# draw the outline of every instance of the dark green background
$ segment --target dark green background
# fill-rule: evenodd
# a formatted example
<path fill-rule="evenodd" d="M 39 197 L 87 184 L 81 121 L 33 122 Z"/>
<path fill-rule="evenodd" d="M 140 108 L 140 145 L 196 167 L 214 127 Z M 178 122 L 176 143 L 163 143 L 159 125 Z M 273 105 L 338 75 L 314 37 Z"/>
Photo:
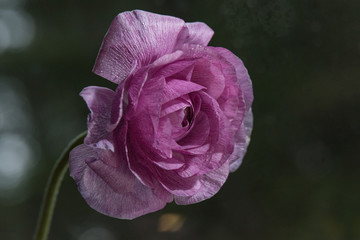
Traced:
<path fill-rule="evenodd" d="M 1 149 L 5 152 L 4 142 L 18 150 L 14 156 L 24 156 L 25 160 L 4 158 L 9 155 L 0 153 L 0 213 L 0 239 L 8 240 L 31 239 L 34 229 L 46 180 L 56 159 L 69 140 L 86 128 L 87 107 L 78 94 L 86 85 L 116 87 L 91 72 L 101 42 L 113 18 L 122 11 L 140 9 L 179 17 L 187 21 L 204 21 L 216 32 L 209 45 L 228 48 L 241 58 L 247 67 L 253 82 L 255 100 L 253 106 L 255 124 L 251 142 L 243 164 L 228 180 L 219 193 L 211 199 L 194 205 L 182 206 L 170 204 L 162 210 L 131 221 L 112 219 L 92 210 L 81 197 L 72 179 L 67 174 L 62 186 L 50 235 L 52 240 L 77 239 L 83 240 L 152 239 L 185 239 L 300 240 L 360 239 L 360 195 L 359 191 L 360 173 L 360 67 L 360 1 L 354 0 L 209 0 L 205 1 L 191 0 L 139 0 L 123 1 L 65 0 L 61 1 L 25 0 L 19 6 L 11 6 L 10 1 L 0 1 L 0 21 L 4 10 L 11 8 L 27 13 L 34 22 L 35 29 L 33 41 L 25 48 L 4 49 L 0 56 L 0 119 Z M 157 230 L 159 217 L 165 213 L 181 214 L 186 220 L 180 231 L 173 233 L 162 233 Z M 16 184 L 7 184 L 13 178 L 5 173 L 12 163 L 26 164 Z M 22 115 L 10 114 L 16 107 Z M 15 136 L 15 140 L 9 143 L 8 136 Z"/>

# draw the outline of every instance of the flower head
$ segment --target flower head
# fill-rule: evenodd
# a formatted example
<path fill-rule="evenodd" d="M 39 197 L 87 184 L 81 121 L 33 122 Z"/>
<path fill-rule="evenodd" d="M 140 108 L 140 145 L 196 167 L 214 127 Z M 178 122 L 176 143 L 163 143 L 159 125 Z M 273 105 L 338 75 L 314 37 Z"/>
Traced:
<path fill-rule="evenodd" d="M 251 105 L 253 100 L 252 85 L 248 73 L 241 60 L 229 51 L 223 48 L 207 46 L 214 32 L 205 24 L 200 22 L 186 23 L 178 18 L 137 10 L 119 14 L 113 21 L 105 37 L 97 58 L 93 72 L 117 84 L 116 91 L 101 87 L 87 87 L 81 93 L 91 112 L 88 118 L 88 134 L 83 144 L 75 148 L 70 155 L 70 172 L 77 184 L 80 192 L 90 206 L 100 212 L 113 217 L 131 219 L 160 209 L 173 200 L 178 204 L 191 204 L 210 198 L 219 190 L 226 180 L 230 171 L 235 171 L 240 165 L 248 145 L 252 128 L 252 118 Z"/>

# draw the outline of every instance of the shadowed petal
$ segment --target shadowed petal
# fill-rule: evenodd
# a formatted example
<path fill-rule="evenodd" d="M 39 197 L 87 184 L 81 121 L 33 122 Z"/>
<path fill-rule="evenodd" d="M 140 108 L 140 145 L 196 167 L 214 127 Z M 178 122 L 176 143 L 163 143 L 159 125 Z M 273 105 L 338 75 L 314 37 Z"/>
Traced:
<path fill-rule="evenodd" d="M 250 107 L 250 110 L 246 113 L 242 124 L 238 132 L 236 133 L 235 138 L 234 150 L 232 154 L 229 159 L 230 167 L 230 171 L 232 172 L 236 171 L 241 164 L 244 156 L 247 150 L 250 140 L 250 136 L 252 131 L 253 123 L 253 115 Z"/>
<path fill-rule="evenodd" d="M 187 135 L 180 140 L 179 139 L 178 144 L 182 146 L 184 149 L 198 147 L 204 145 L 207 139 L 208 139 L 210 130 L 214 130 L 210 128 L 209 118 L 206 114 L 201 111 L 196 115 L 193 125 L 193 126 Z"/>
<path fill-rule="evenodd" d="M 175 202 L 180 205 L 184 205 L 196 203 L 207 199 L 210 198 L 217 193 L 225 182 L 228 176 L 229 172 L 229 163 L 225 162 L 221 167 L 207 174 L 201 176 L 200 179 L 201 186 L 198 192 L 191 196 L 186 197 L 182 196 L 174 196 Z"/>
<path fill-rule="evenodd" d="M 93 71 L 97 74 L 115 83 L 119 83 L 128 77 L 129 73 L 149 64 L 165 54 L 172 53 L 178 45 L 182 43 L 188 35 L 188 31 L 183 20 L 175 17 L 160 15 L 139 10 L 128 12 L 124 12 L 118 15 L 113 21 L 105 37 L 99 52 Z"/>
<path fill-rule="evenodd" d="M 158 171 L 158 179 L 161 185 L 168 191 L 173 194 L 177 196 L 189 196 L 193 195 L 200 189 L 201 185 L 198 176 L 193 176 L 185 178 L 178 175 L 177 176 L 177 172 L 160 169 Z"/>
<path fill-rule="evenodd" d="M 96 147 L 104 149 L 109 149 L 114 151 L 114 147 L 109 138 L 109 132 L 107 128 L 110 123 L 112 101 L 113 101 L 115 93 L 111 90 L 106 88 L 100 87 L 91 86 L 83 89 L 79 95 L 82 96 L 91 112 L 88 117 L 88 134 L 85 139 L 85 144 Z"/>
<path fill-rule="evenodd" d="M 116 92 L 114 97 L 114 101 L 112 102 L 112 106 L 110 122 L 107 128 L 110 133 L 112 131 L 116 128 L 120 121 L 123 115 L 124 105 L 124 84 L 121 84 L 117 87 Z"/>
<path fill-rule="evenodd" d="M 132 219 L 139 216 L 162 209 L 166 203 L 172 201 L 172 196 L 165 191 L 157 190 L 156 196 L 151 189 L 141 183 L 130 171 L 125 161 L 124 161 L 113 153 L 105 150 L 95 149 L 84 145 L 80 145 L 71 151 L 69 161 L 70 174 L 77 183 L 80 193 L 91 207 L 100 212 L 109 216 L 122 219 Z M 103 158 L 111 158 L 116 157 L 121 163 L 117 168 L 106 165 L 103 161 Z"/>

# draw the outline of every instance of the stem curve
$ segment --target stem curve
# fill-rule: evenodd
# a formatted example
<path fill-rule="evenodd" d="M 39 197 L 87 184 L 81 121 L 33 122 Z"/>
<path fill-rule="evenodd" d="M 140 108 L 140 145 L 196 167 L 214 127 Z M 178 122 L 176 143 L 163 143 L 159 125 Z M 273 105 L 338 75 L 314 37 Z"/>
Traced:
<path fill-rule="evenodd" d="M 39 215 L 36 229 L 35 234 L 33 240 L 45 240 L 47 239 L 50 227 L 56 201 L 63 178 L 68 169 L 69 164 L 68 161 L 68 156 L 71 150 L 75 147 L 82 143 L 87 133 L 87 130 L 74 138 L 68 145 L 64 150 L 58 159 L 52 171 L 47 183 L 41 207 L 40 215 Z"/>

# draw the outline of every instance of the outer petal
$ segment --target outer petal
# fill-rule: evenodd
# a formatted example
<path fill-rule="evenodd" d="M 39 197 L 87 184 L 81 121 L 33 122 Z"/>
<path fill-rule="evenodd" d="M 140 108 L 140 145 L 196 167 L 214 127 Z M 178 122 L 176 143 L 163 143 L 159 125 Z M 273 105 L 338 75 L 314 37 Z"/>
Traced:
<path fill-rule="evenodd" d="M 251 107 L 253 100 L 253 94 L 252 83 L 243 62 L 236 56 L 228 50 L 223 48 L 208 47 L 212 50 L 224 58 L 223 68 L 224 74 L 228 76 L 228 78 L 234 78 L 238 81 L 229 85 L 228 94 L 225 98 L 228 99 L 222 105 L 224 109 L 224 113 L 232 120 L 232 129 L 236 131 L 235 138 L 234 150 L 229 159 L 231 171 L 235 171 L 241 164 L 249 143 L 253 124 L 253 117 Z M 241 96 L 238 96 L 239 104 L 234 97 L 234 93 L 232 92 L 236 87 L 240 87 Z M 239 111 L 244 113 L 241 119 L 238 114 L 233 114 Z M 242 103 L 243 103 L 245 108 L 243 111 Z M 231 63 L 232 67 L 226 65 Z M 236 73 L 236 77 L 231 76 Z"/>
<path fill-rule="evenodd" d="M 230 167 L 230 171 L 233 172 L 238 169 L 238 168 L 241 164 L 244 156 L 247 150 L 250 140 L 250 136 L 252 131 L 253 123 L 253 115 L 250 107 L 248 112 L 246 113 L 242 124 L 239 130 L 235 136 L 235 141 L 234 150 L 232 154 L 229 159 Z"/>
<path fill-rule="evenodd" d="M 195 194 L 191 196 L 187 197 L 177 196 L 174 197 L 176 203 L 180 205 L 184 205 L 196 203 L 207 199 L 211 197 L 218 192 L 227 179 L 229 172 L 229 163 L 225 162 L 221 167 L 207 174 L 201 176 L 200 179 L 201 187 L 199 191 Z"/>
<path fill-rule="evenodd" d="M 183 20 L 174 17 L 155 14 L 139 10 L 128 12 L 124 12 L 118 15 L 113 21 L 105 37 L 99 52 L 93 71 L 97 74 L 115 83 L 119 83 L 125 79 L 131 71 L 136 70 L 151 63 L 160 57 L 166 54 L 171 53 L 183 43 L 188 34 L 188 31 Z"/>
<path fill-rule="evenodd" d="M 202 45 L 205 46 L 208 44 L 212 37 L 214 33 L 214 31 L 208 26 L 204 23 L 200 22 L 194 22 L 192 23 L 186 23 L 187 28 L 188 26 L 189 32 L 189 37 L 185 42 L 185 43 Z"/>
<path fill-rule="evenodd" d="M 248 72 L 243 63 L 238 57 L 228 50 L 224 48 L 216 47 L 208 47 L 210 48 L 214 51 L 220 55 L 227 61 L 231 64 L 232 64 L 235 70 L 237 79 L 240 85 L 241 90 L 243 94 L 246 107 L 246 111 L 248 111 L 252 104 L 253 100 L 253 94 L 252 83 L 249 75 Z"/>
<path fill-rule="evenodd" d="M 76 182 L 81 194 L 89 205 L 96 210 L 106 215 L 122 219 L 132 219 L 142 215 L 162 209 L 166 203 L 172 201 L 172 196 L 168 193 L 164 191 L 160 194 L 155 195 L 151 189 L 143 185 L 129 170 L 126 162 L 119 158 L 121 164 L 115 168 L 105 164 L 102 158 L 117 158 L 119 157 L 110 151 L 95 149 L 84 145 L 80 145 L 71 151 L 70 156 L 70 174 Z"/>
<path fill-rule="evenodd" d="M 104 149 L 109 149 L 114 151 L 114 147 L 109 138 L 109 132 L 107 128 L 110 123 L 111 113 L 111 108 L 112 104 L 115 94 L 112 90 L 106 88 L 100 87 L 91 86 L 91 87 L 84 88 L 80 94 L 83 98 L 87 104 L 91 112 L 88 117 L 88 134 L 85 139 L 84 143 L 91 146 L 98 147 Z"/>

